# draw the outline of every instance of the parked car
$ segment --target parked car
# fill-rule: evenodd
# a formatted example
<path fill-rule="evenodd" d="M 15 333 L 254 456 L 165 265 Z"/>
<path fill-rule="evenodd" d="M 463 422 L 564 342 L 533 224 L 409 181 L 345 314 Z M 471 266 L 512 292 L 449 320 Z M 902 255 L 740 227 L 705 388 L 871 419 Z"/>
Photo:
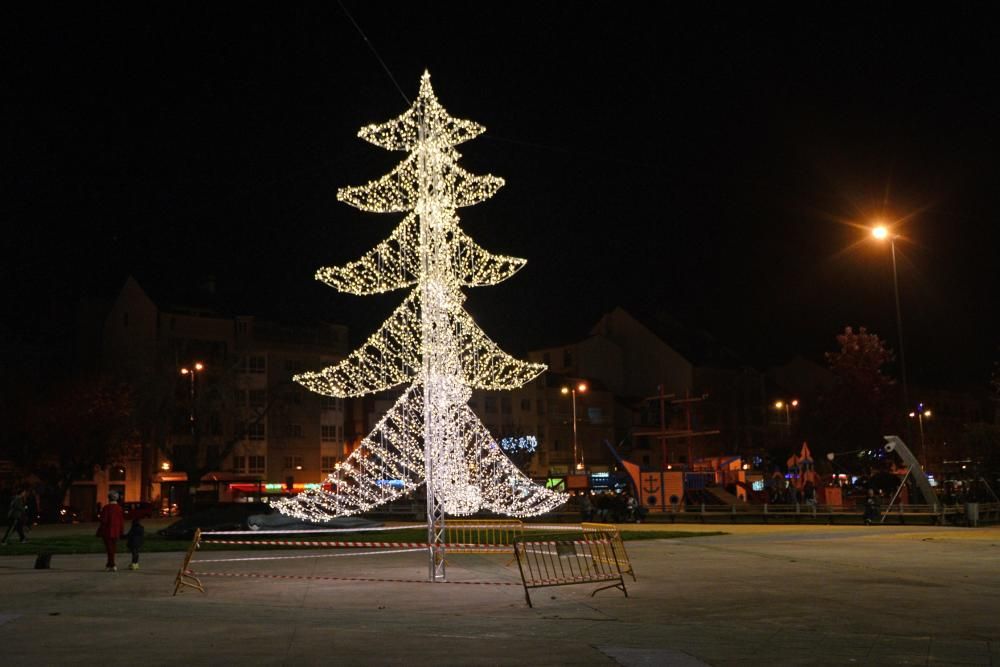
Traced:
<path fill-rule="evenodd" d="M 144 501 L 139 502 L 127 502 L 123 503 L 123 513 L 126 520 L 151 518 L 155 513 L 155 509 L 152 503 Z"/>

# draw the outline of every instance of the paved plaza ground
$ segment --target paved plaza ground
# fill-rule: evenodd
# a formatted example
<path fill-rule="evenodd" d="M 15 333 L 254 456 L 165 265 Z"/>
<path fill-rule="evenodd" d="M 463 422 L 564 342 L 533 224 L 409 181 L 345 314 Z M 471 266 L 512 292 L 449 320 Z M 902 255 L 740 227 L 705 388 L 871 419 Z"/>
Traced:
<path fill-rule="evenodd" d="M 534 590 L 534 609 L 526 605 L 516 565 L 506 567 L 507 556 L 457 555 L 448 563 L 450 580 L 492 584 L 441 584 L 356 581 L 349 578 L 420 580 L 426 578 L 426 554 L 411 552 L 360 558 L 341 551 L 199 552 L 194 565 L 196 571 L 325 577 L 313 579 L 204 577 L 207 593 L 190 591 L 171 597 L 181 553 L 145 553 L 139 572 L 104 573 L 102 555 L 53 556 L 51 570 L 33 570 L 33 557 L 0 557 L 0 659 L 5 664 L 192 665 L 226 663 L 277 665 L 330 664 L 485 665 L 836 665 L 931 664 L 1000 665 L 1000 528 L 690 525 L 678 530 L 728 530 L 728 535 L 626 543 L 639 581 L 626 580 L 629 597 L 610 589 L 589 597 L 595 584 Z M 207 562 L 268 554 L 281 560 Z"/>

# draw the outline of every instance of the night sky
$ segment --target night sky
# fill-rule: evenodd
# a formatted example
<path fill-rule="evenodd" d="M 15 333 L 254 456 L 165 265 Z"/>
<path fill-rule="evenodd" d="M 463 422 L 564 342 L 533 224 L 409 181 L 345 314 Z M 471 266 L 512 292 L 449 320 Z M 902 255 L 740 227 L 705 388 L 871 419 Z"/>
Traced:
<path fill-rule="evenodd" d="M 232 309 L 297 321 L 325 319 L 350 325 L 354 342 L 366 337 L 403 296 L 346 297 L 312 279 L 317 267 L 350 262 L 389 233 L 402 216 L 365 214 L 335 200 L 336 189 L 382 176 L 402 157 L 356 139 L 357 128 L 401 114 L 414 96 L 423 70 L 429 68 L 438 97 L 453 115 L 485 124 L 488 134 L 460 147 L 467 170 L 504 176 L 508 184 L 491 201 L 460 211 L 464 229 L 488 249 L 529 259 L 526 269 L 499 287 L 474 290 L 466 305 L 487 332 L 511 352 L 583 337 L 600 315 L 616 305 L 661 312 L 710 333 L 755 365 L 784 361 L 799 351 L 819 360 L 844 325 L 866 326 L 897 346 L 889 248 L 870 241 L 864 228 L 873 218 L 900 219 L 899 272 L 907 363 L 911 383 L 984 388 L 1000 342 L 997 256 L 1000 179 L 995 164 L 1000 106 L 995 99 L 1000 34 L 978 5 L 940 5 L 921 13 L 910 3 L 799 3 L 779 6 L 681 8 L 687 3 L 389 3 L 347 2 L 300 9 L 277 4 L 167 3 L 4 10 L 2 204 L 7 251 L 2 267 L 10 336 L 45 335 L 44 316 L 53 303 L 114 291 L 129 273 L 165 286 L 195 285 L 211 274 Z"/>

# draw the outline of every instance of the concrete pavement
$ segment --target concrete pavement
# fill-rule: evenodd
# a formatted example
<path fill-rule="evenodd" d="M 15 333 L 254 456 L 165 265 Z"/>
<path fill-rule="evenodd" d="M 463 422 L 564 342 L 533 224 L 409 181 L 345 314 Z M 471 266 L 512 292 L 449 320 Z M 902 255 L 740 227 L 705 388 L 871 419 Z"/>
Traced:
<path fill-rule="evenodd" d="M 321 577 L 298 579 L 204 576 L 207 594 L 190 591 L 171 597 L 180 553 L 144 554 L 140 572 L 103 573 L 103 555 L 54 556 L 51 570 L 33 571 L 33 557 L 0 557 L 0 640 L 5 661 L 41 664 L 203 664 L 237 660 L 247 664 L 574 665 L 655 665 L 1000 664 L 1000 528 L 768 526 L 705 526 L 704 530 L 727 530 L 731 535 L 626 543 L 639 581 L 626 580 L 629 598 L 612 589 L 588 596 L 596 584 L 533 590 L 534 609 L 527 608 L 515 565 L 505 568 L 506 556 L 455 555 L 449 562 L 449 579 L 490 584 L 427 584 L 423 552 L 358 557 L 335 551 L 199 552 L 194 564 L 195 571 Z M 207 562 L 269 555 L 276 560 Z M 412 580 L 419 583 L 359 581 L 350 578 Z"/>

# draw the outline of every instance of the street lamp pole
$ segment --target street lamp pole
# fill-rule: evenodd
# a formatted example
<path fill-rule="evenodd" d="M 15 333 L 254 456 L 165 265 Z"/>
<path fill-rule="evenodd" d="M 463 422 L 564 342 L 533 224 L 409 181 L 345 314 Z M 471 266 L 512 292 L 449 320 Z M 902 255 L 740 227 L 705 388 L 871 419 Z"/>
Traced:
<path fill-rule="evenodd" d="M 202 372 L 206 366 L 200 362 L 195 362 L 190 368 L 186 367 L 181 368 L 180 374 L 189 377 L 190 383 L 189 397 L 190 403 L 190 411 L 189 416 L 191 432 L 190 456 L 192 462 L 197 460 L 196 443 L 197 439 L 196 428 L 196 404 L 195 400 L 196 396 L 196 374 Z M 188 477 L 188 496 L 185 509 L 185 513 L 195 506 L 197 495 L 197 490 L 201 480 L 193 480 Z"/>
<path fill-rule="evenodd" d="M 903 329 L 901 311 L 896 252 L 895 247 L 895 241 L 900 237 L 896 234 L 890 233 L 886 227 L 880 225 L 873 228 L 872 233 L 874 237 L 881 240 L 885 239 L 889 241 L 891 254 L 897 330 L 899 348 L 900 368 L 903 393 L 903 404 L 906 409 L 909 405 L 907 374 L 905 360 L 905 351 L 903 339 Z"/>
<path fill-rule="evenodd" d="M 578 390 L 582 393 L 587 392 L 587 385 L 584 383 L 580 383 L 575 387 L 562 387 L 560 392 L 564 395 L 568 393 L 572 395 L 573 442 L 573 450 L 574 466 L 576 470 L 583 470 L 585 466 L 583 455 L 578 455 L 577 426 L 576 403 L 576 394 Z"/>
<path fill-rule="evenodd" d="M 181 375 L 185 375 L 189 377 L 190 381 L 190 390 L 189 394 L 190 406 L 190 413 L 189 417 L 191 430 L 192 440 L 195 438 L 196 406 L 195 400 L 196 396 L 196 382 L 195 378 L 196 374 L 204 370 L 205 366 L 200 362 L 195 362 L 191 368 L 183 367 L 180 371 Z"/>

